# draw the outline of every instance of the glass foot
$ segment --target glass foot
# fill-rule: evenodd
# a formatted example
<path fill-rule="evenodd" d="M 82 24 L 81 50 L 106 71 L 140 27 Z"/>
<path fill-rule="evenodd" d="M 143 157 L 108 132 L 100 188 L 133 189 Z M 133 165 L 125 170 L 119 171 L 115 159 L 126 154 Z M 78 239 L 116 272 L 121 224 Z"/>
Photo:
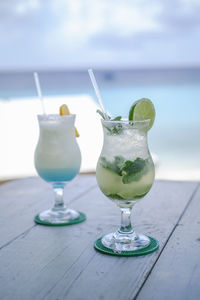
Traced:
<path fill-rule="evenodd" d="M 140 256 L 150 254 L 158 250 L 159 248 L 159 244 L 157 240 L 149 236 L 150 237 L 146 237 L 150 240 L 150 244 L 147 246 L 143 248 L 141 248 L 137 250 L 126 250 L 121 251 L 108 248 L 103 245 L 102 241 L 104 237 L 100 238 L 95 241 L 94 248 L 100 252 L 103 252 L 101 253 L 117 256 Z"/>
<path fill-rule="evenodd" d="M 70 225 L 82 222 L 86 220 L 86 216 L 84 213 L 80 212 L 70 209 L 66 209 L 58 211 L 58 210 L 49 209 L 49 210 L 44 211 L 37 215 L 36 215 L 34 219 L 35 223 L 43 225 L 55 226 L 59 226 Z"/>
<path fill-rule="evenodd" d="M 146 236 L 142 234 L 136 234 L 135 232 L 127 234 L 122 233 L 118 232 L 114 232 L 116 233 L 111 233 L 107 235 L 105 235 L 102 239 L 102 243 L 105 247 L 113 250 L 114 251 L 133 251 L 142 249 L 148 247 L 150 243 L 150 239 Z"/>

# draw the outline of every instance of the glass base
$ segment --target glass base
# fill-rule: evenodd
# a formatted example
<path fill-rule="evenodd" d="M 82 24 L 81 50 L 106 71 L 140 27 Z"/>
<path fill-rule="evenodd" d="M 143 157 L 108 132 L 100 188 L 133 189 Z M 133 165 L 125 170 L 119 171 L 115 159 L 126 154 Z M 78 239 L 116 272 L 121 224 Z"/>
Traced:
<path fill-rule="evenodd" d="M 149 236 L 150 242 L 149 246 L 146 247 L 142 249 L 131 251 L 118 251 L 107 248 L 102 244 L 102 238 L 97 239 L 94 244 L 94 248 L 98 251 L 104 254 L 106 254 L 116 256 L 123 256 L 127 257 L 134 256 L 141 256 L 150 254 L 158 250 L 159 248 L 159 244 L 157 240 Z"/>
<path fill-rule="evenodd" d="M 105 247 L 117 252 L 126 251 L 134 251 L 146 248 L 150 245 L 150 238 L 142 234 L 137 234 L 134 232 L 128 234 L 124 233 L 120 233 L 120 231 L 116 231 L 118 232 L 108 234 L 104 236 L 103 236 L 101 241 L 102 243 Z"/>
<path fill-rule="evenodd" d="M 54 226 L 63 225 L 70 225 L 82 222 L 87 219 L 84 213 L 76 211 L 72 209 L 68 209 L 58 210 L 50 209 L 45 211 L 44 211 L 35 216 L 35 218 L 34 220 L 37 224 Z"/>

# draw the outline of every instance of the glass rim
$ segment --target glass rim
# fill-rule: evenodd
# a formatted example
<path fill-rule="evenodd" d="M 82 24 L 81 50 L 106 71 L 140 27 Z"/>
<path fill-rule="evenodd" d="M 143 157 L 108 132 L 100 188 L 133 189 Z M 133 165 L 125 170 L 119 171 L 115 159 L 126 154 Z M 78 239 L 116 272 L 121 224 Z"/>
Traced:
<path fill-rule="evenodd" d="M 148 126 L 151 120 L 150 119 L 142 120 L 137 120 L 135 121 L 126 119 L 122 119 L 118 121 L 111 120 L 107 120 L 101 119 L 101 122 L 110 125 L 108 124 L 112 124 L 131 125 L 131 126 L 135 125 L 135 127 L 140 126 Z"/>
<path fill-rule="evenodd" d="M 63 120 L 72 119 L 76 117 L 76 115 L 74 114 L 67 115 L 51 114 L 38 114 L 37 117 L 39 121 L 50 121 Z"/>

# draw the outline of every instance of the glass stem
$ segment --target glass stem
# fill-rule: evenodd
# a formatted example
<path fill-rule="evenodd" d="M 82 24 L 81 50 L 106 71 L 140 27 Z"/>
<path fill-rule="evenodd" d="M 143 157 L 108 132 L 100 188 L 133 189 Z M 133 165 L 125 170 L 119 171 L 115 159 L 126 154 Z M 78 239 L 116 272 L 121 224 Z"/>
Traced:
<path fill-rule="evenodd" d="M 119 229 L 118 230 L 119 233 L 122 234 L 129 234 L 133 233 L 133 231 L 131 223 L 131 208 L 121 208 L 121 225 Z"/>
<path fill-rule="evenodd" d="M 52 210 L 57 211 L 64 210 L 65 208 L 63 194 L 64 196 L 64 189 L 65 185 L 64 184 L 60 185 L 59 183 L 59 185 L 53 184 L 54 193 L 54 197 L 55 201 L 54 206 Z"/>

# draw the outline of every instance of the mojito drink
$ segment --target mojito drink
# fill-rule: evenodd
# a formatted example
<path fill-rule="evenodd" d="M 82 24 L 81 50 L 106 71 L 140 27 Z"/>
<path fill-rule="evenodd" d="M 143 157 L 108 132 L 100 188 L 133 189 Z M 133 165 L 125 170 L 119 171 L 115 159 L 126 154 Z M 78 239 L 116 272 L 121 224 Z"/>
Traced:
<path fill-rule="evenodd" d="M 146 129 L 149 123 L 141 122 L 127 122 L 123 121 L 112 123 L 114 122 L 102 120 L 104 135 L 104 145 L 99 159 L 97 165 L 96 173 L 98 184 L 102 192 L 119 206 L 122 207 L 128 207 L 133 205 L 137 201 L 148 193 L 154 181 L 155 172 L 154 165 L 147 146 Z"/>

